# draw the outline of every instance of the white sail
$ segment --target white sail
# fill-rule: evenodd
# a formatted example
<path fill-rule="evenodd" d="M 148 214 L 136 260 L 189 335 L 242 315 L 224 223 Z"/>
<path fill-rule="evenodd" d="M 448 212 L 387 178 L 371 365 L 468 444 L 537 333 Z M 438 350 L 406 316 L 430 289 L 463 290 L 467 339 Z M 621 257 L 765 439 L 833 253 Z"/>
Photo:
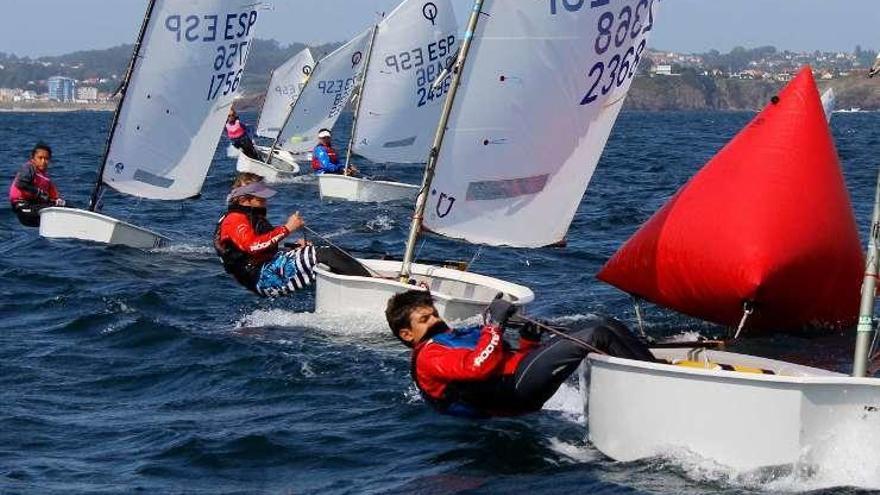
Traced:
<path fill-rule="evenodd" d="M 259 0 L 155 0 L 119 113 L 118 122 L 112 133 L 102 177 L 104 183 L 124 193 L 150 199 L 174 200 L 192 197 L 199 193 L 211 163 L 228 111 L 241 79 L 258 15 Z"/>
<path fill-rule="evenodd" d="M 425 162 L 436 128 L 444 96 L 449 88 L 449 79 L 433 89 L 432 84 L 455 58 L 458 41 L 456 34 L 458 29 L 451 0 L 436 0 L 427 3 L 420 0 L 406 0 L 379 24 L 366 74 L 353 145 L 354 152 L 375 162 L 410 163 Z"/>
<path fill-rule="evenodd" d="M 315 145 L 317 132 L 322 128 L 332 128 L 349 101 L 361 72 L 366 64 L 366 56 L 374 28 L 370 28 L 319 61 L 295 105 L 287 123 L 279 136 L 279 148 L 295 153 L 301 153 L 311 150 Z"/>
<path fill-rule="evenodd" d="M 549 245 L 563 240 L 606 143 L 640 61 L 646 55 L 647 36 L 653 28 L 659 0 L 509 2 L 489 0 L 483 5 L 484 16 L 477 30 L 440 154 L 425 216 L 424 227 L 443 235 L 483 244 L 533 247 Z"/>
<path fill-rule="evenodd" d="M 315 62 L 309 48 L 305 48 L 273 71 L 271 77 L 256 132 L 258 136 L 269 138 L 275 138 L 281 129 L 293 103 L 297 99 L 314 67 Z"/>
<path fill-rule="evenodd" d="M 821 100 L 823 107 L 824 112 L 826 116 L 826 120 L 830 123 L 831 118 L 833 113 L 835 109 L 836 100 L 836 96 L 833 88 L 828 88 L 821 96 Z"/>

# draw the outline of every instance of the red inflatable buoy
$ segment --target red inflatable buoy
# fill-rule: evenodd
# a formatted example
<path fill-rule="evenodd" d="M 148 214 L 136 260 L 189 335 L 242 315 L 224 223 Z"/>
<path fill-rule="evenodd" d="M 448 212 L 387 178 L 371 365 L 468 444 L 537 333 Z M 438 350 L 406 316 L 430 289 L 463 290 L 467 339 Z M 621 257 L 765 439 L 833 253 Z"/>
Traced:
<path fill-rule="evenodd" d="M 806 66 L 788 86 L 703 168 L 676 195 L 632 236 L 601 270 L 598 278 L 627 292 L 688 315 L 729 326 L 739 324 L 745 302 L 752 304 L 755 312 L 749 318 L 745 335 L 774 330 L 791 330 L 813 325 L 838 327 L 853 324 L 857 318 L 862 274 L 864 266 L 853 210 L 811 69 Z"/>

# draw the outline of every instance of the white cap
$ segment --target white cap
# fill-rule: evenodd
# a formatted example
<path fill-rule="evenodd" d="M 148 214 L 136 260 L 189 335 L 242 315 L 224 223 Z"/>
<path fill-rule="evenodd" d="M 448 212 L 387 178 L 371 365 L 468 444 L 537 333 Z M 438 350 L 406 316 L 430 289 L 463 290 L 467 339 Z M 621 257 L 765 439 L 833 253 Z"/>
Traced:
<path fill-rule="evenodd" d="M 323 130 L 319 132 L 317 136 L 319 138 L 327 138 L 331 137 L 331 135 L 330 131 L 326 130 Z"/>

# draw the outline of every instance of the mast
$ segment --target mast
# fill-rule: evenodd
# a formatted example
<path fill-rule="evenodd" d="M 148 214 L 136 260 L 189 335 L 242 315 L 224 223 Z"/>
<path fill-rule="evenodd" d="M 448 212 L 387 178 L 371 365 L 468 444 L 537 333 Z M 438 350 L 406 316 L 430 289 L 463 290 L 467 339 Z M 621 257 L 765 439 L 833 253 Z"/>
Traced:
<path fill-rule="evenodd" d="M 857 331 L 853 370 L 853 377 L 866 377 L 867 368 L 872 337 L 874 332 L 873 323 L 875 293 L 878 270 L 878 247 L 880 243 L 880 174 L 878 174 L 878 180 L 875 190 L 875 198 L 871 226 L 868 238 L 868 246 L 866 256 L 866 265 L 861 294 L 860 310 Z"/>
<path fill-rule="evenodd" d="M 107 138 L 98 171 L 95 185 L 90 198 L 88 210 L 96 212 L 103 183 L 103 176 L 113 137 L 117 128 L 121 111 L 127 94 L 130 80 L 133 74 L 136 63 L 139 57 L 145 35 L 155 6 L 156 0 L 150 0 L 139 33 L 133 52 L 133 54 L 128 67 L 122 85 L 122 89 L 119 103 L 115 110 L 110 131 Z"/>
<path fill-rule="evenodd" d="M 443 106 L 439 122 L 431 149 L 422 184 L 416 203 L 399 278 L 403 283 L 407 282 L 410 276 L 416 243 L 418 239 L 425 210 L 438 159 L 457 92 L 459 88 L 467 57 L 482 11 L 484 0 L 474 0 L 474 4 L 458 57 L 453 68 L 451 86 Z"/>
<path fill-rule="evenodd" d="M 365 64 L 364 69 L 362 73 L 358 98 L 355 108 L 351 133 L 348 145 L 344 170 L 344 175 L 348 175 L 353 146 L 356 134 L 361 106 L 363 99 L 367 74 L 369 70 L 374 44 L 378 31 L 378 23 L 373 29 Z"/>
<path fill-rule="evenodd" d="M 265 163 L 267 164 L 271 164 L 272 158 L 277 147 L 281 136 L 289 121 L 292 116 L 297 104 L 300 100 L 302 95 L 312 80 L 311 75 L 315 73 L 321 60 L 316 61 L 308 78 L 296 98 L 290 106 L 288 113 L 275 138 L 268 153 Z"/>

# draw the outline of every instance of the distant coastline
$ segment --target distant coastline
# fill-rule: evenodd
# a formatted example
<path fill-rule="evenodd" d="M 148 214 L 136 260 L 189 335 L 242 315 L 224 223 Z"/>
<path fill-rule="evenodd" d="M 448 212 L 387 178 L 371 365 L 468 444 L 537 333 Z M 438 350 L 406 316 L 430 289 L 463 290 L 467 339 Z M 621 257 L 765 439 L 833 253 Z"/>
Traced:
<path fill-rule="evenodd" d="M 773 81 L 733 79 L 689 74 L 678 76 L 651 76 L 641 75 L 635 78 L 629 95 L 623 110 L 648 111 L 759 111 L 784 86 L 783 82 Z M 880 111 L 880 80 L 867 79 L 864 71 L 858 71 L 849 76 L 831 81 L 819 80 L 820 91 L 833 86 L 837 97 L 837 109 L 859 108 L 864 111 Z M 98 103 L 64 103 L 41 101 L 28 102 L 0 102 L 0 113 L 62 113 L 82 111 L 113 111 L 117 107 L 114 101 Z M 240 94 L 235 101 L 235 107 L 240 111 L 260 111 L 265 95 L 263 91 Z"/>
<path fill-rule="evenodd" d="M 115 103 L 74 104 L 64 104 L 40 102 L 22 104 L 21 102 L 0 104 L 0 113 L 65 113 L 81 111 L 106 112 L 114 111 L 116 107 Z"/>

